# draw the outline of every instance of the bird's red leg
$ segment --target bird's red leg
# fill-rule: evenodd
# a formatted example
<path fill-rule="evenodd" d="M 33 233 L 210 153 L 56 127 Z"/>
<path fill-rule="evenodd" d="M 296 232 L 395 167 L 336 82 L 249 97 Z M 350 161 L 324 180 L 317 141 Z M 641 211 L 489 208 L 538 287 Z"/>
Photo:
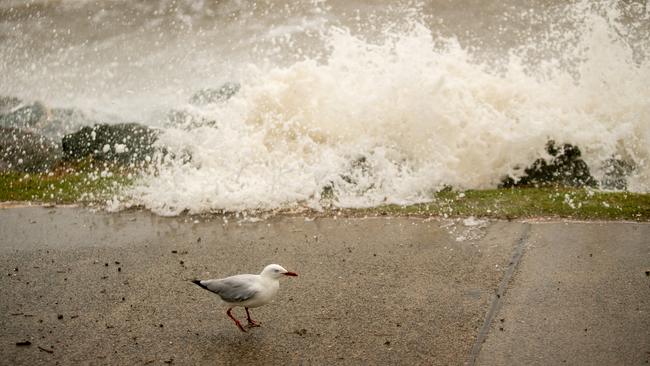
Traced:
<path fill-rule="evenodd" d="M 245 308 L 247 316 L 247 318 L 249 326 L 254 327 L 259 327 L 260 325 L 259 323 L 255 321 L 250 317 L 249 310 L 246 306 Z"/>
<path fill-rule="evenodd" d="M 231 310 L 234 308 L 229 308 L 226 313 L 227 313 L 228 316 L 234 321 L 237 326 L 241 331 L 246 332 L 246 331 L 242 326 L 240 322 L 231 314 Z"/>

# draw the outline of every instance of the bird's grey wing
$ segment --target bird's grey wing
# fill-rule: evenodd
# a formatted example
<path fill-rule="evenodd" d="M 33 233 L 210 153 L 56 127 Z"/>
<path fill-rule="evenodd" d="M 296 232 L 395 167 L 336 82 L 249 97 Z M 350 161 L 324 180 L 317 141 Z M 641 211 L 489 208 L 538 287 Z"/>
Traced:
<path fill-rule="evenodd" d="M 233 303 L 246 301 L 250 299 L 258 293 L 258 290 L 252 281 L 246 277 L 240 276 L 235 276 L 219 280 L 201 281 L 207 288 L 209 290 L 219 295 L 224 301 Z"/>

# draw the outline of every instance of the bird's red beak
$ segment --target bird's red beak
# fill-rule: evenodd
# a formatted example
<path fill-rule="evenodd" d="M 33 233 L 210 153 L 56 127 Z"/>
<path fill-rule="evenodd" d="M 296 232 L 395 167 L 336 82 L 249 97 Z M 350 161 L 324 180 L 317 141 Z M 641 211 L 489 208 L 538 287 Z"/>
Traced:
<path fill-rule="evenodd" d="M 285 273 L 284 274 L 284 275 L 289 276 L 298 276 L 298 274 L 294 272 L 287 272 Z"/>

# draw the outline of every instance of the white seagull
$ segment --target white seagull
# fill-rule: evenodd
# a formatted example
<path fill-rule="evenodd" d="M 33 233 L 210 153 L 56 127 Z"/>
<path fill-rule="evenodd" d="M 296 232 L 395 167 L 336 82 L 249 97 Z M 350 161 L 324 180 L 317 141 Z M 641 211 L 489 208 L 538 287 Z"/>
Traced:
<path fill-rule="evenodd" d="M 220 279 L 198 280 L 191 281 L 201 287 L 217 294 L 229 307 L 226 313 L 235 323 L 240 330 L 246 332 L 240 322 L 231 314 L 231 310 L 236 306 L 244 307 L 246 311 L 249 326 L 256 327 L 261 325 L 250 318 L 249 308 L 255 308 L 269 303 L 275 296 L 279 289 L 279 278 L 286 276 L 298 276 L 297 273 L 288 271 L 278 264 L 271 264 L 266 266 L 259 275 L 249 274 L 240 274 Z"/>

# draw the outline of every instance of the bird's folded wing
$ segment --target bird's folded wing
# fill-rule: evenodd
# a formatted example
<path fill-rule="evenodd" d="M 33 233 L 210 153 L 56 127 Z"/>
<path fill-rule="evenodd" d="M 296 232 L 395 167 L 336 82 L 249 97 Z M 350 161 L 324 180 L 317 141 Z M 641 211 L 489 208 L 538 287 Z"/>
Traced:
<path fill-rule="evenodd" d="M 235 276 L 217 280 L 211 280 L 202 282 L 207 288 L 209 290 L 219 295 L 224 301 L 236 303 L 237 302 L 242 302 L 251 299 L 259 291 L 258 288 L 253 280 L 247 276 Z"/>

